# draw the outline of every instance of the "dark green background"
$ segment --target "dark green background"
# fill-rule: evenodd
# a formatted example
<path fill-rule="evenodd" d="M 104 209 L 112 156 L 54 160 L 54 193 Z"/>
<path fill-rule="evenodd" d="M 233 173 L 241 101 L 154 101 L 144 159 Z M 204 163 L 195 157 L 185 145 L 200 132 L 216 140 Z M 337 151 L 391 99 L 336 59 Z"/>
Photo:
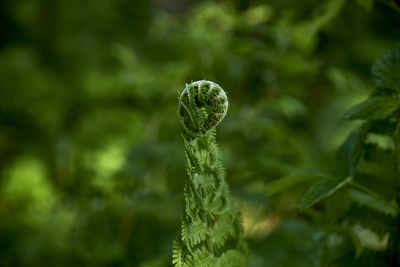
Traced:
<path fill-rule="evenodd" d="M 82 1 L 60 0 L 2 0 L 0 8 L 0 266 L 170 266 L 173 240 L 179 227 L 183 204 L 183 185 L 185 180 L 184 151 L 176 114 L 178 94 L 190 80 L 207 79 L 219 83 L 227 92 L 230 103 L 228 114 L 218 128 L 217 140 L 221 147 L 228 180 L 238 206 L 242 209 L 249 243 L 251 266 L 317 266 L 321 248 L 320 240 L 324 232 L 322 226 L 297 210 L 309 183 L 274 194 L 269 193 L 267 184 L 288 175 L 329 171 L 334 167 L 334 152 L 358 124 L 341 120 L 346 110 L 366 97 L 375 85 L 371 75 L 371 68 L 377 57 L 400 42 L 400 13 L 387 5 L 369 0 L 340 0 L 266 1 L 246 0 L 224 1 L 144 0 Z"/>

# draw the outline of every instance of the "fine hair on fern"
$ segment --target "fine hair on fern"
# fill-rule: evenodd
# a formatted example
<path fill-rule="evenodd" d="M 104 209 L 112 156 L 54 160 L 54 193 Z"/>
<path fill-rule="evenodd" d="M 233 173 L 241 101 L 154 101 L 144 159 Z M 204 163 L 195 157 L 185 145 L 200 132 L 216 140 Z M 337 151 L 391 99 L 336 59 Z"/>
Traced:
<path fill-rule="evenodd" d="M 179 97 L 178 116 L 184 141 L 187 178 L 184 190 L 185 207 L 181 222 L 181 227 L 173 246 L 173 264 L 178 267 L 185 266 L 199 267 L 204 266 L 231 266 L 242 267 L 247 266 L 247 246 L 243 236 L 242 218 L 239 210 L 235 207 L 227 184 L 225 180 L 225 172 L 221 162 L 219 149 L 216 143 L 216 127 L 226 115 L 228 108 L 228 101 L 225 91 L 217 84 L 211 81 L 201 80 L 187 85 Z"/>

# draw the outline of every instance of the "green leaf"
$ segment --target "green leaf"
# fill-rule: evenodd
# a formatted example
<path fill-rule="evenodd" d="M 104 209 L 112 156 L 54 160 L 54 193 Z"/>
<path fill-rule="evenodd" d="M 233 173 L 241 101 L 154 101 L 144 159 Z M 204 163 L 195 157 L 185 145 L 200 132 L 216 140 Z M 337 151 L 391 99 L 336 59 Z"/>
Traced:
<path fill-rule="evenodd" d="M 343 170 L 344 175 L 353 175 L 356 171 L 360 163 L 364 156 L 365 152 L 363 146 L 364 140 L 368 129 L 368 125 L 365 125 L 352 132 L 346 140 L 339 149 L 337 153 L 339 162 L 339 165 Z"/>
<path fill-rule="evenodd" d="M 381 88 L 386 88 L 393 89 L 400 92 L 400 47 L 398 47 L 385 53 L 377 60 L 373 68 L 373 74 L 375 77 L 377 86 Z"/>
<path fill-rule="evenodd" d="M 392 203 L 386 200 L 383 200 L 383 197 L 377 198 L 370 194 L 368 194 L 358 191 L 354 190 L 350 190 L 349 193 L 351 197 L 351 199 L 357 203 L 358 205 L 367 207 L 375 210 L 376 211 L 393 217 L 397 215 L 398 211 L 397 206 L 396 208 L 395 203 Z"/>
<path fill-rule="evenodd" d="M 182 227 L 182 236 L 183 240 L 188 242 L 188 244 L 192 247 L 196 245 L 205 240 L 208 230 L 206 223 L 201 221 L 202 220 L 196 220 L 189 224 L 186 228 Z"/>
<path fill-rule="evenodd" d="M 330 178 L 321 180 L 314 183 L 309 189 L 303 198 L 300 208 L 300 211 L 303 211 L 308 208 L 314 205 L 324 199 L 328 197 L 341 188 L 351 181 L 352 177 L 351 176 L 343 180 L 334 179 Z"/>
<path fill-rule="evenodd" d="M 227 219 L 225 218 L 220 218 L 214 225 L 212 229 L 210 234 L 212 238 L 213 243 L 214 243 L 216 248 L 218 249 L 222 247 L 225 243 L 229 236 L 234 236 L 235 234 L 235 230 L 232 223 Z"/>
<path fill-rule="evenodd" d="M 355 249 L 355 257 L 358 258 L 359 258 L 363 250 L 363 246 L 358 236 L 351 230 L 347 229 L 346 233 L 349 238 L 351 239 Z"/>
<path fill-rule="evenodd" d="M 244 267 L 248 266 L 247 262 L 247 258 L 242 254 L 236 250 L 228 250 L 222 254 L 216 263 L 215 267 L 223 267 L 227 266 L 234 267 Z"/>
<path fill-rule="evenodd" d="M 302 174 L 300 173 L 298 174 L 290 175 L 279 179 L 270 183 L 266 185 L 266 195 L 269 196 L 282 192 L 292 187 L 300 184 L 303 183 L 316 180 L 328 178 L 330 176 L 329 175 L 322 173 L 306 173 Z"/>
<path fill-rule="evenodd" d="M 192 254 L 188 256 L 186 261 L 189 266 L 198 267 L 206 267 L 213 266 L 215 261 L 215 257 L 207 250 L 205 246 L 202 246 L 202 247 L 195 250 Z"/>
<path fill-rule="evenodd" d="M 365 206 L 352 205 L 344 217 L 346 222 L 350 225 L 357 225 L 357 224 L 361 225 L 365 228 L 370 230 L 377 234 L 382 238 L 389 232 L 394 228 L 391 228 L 397 224 L 394 218 L 386 215 L 380 212 L 378 212 L 374 209 L 371 209 Z"/>
<path fill-rule="evenodd" d="M 369 133 L 366 138 L 365 143 L 374 145 L 380 149 L 383 150 L 394 150 L 395 146 L 393 139 L 391 136 L 378 134 L 373 133 Z"/>
<path fill-rule="evenodd" d="M 351 241 L 354 247 L 355 253 L 355 258 L 359 258 L 363 250 L 363 246 L 360 239 L 353 231 L 350 227 L 346 226 L 337 226 L 335 225 L 332 232 L 335 232 L 342 235 L 344 237 Z"/>
<path fill-rule="evenodd" d="M 374 1 L 372 0 L 357 0 L 357 3 L 361 6 L 368 10 L 371 10 Z"/>
<path fill-rule="evenodd" d="M 184 257 L 181 245 L 176 241 L 174 241 L 173 245 L 173 249 L 172 262 L 175 267 L 187 267 L 187 265 L 184 261 Z"/>
<path fill-rule="evenodd" d="M 349 110 L 345 113 L 344 118 L 351 120 L 361 119 L 366 120 L 380 120 L 388 118 L 392 113 L 398 109 L 399 104 L 396 98 L 387 96 L 373 96 L 362 102 L 354 106 Z"/>

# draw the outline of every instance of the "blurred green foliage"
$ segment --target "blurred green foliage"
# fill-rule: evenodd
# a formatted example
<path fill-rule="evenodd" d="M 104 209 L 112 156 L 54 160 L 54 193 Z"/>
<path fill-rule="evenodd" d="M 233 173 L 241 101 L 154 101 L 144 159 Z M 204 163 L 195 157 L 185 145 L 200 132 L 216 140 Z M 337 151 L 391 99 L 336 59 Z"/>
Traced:
<path fill-rule="evenodd" d="M 218 128 L 218 142 L 221 146 L 228 179 L 234 197 L 243 212 L 245 229 L 250 249 L 250 266 L 323 266 L 324 246 L 345 243 L 345 237 L 336 234 L 328 235 L 323 220 L 311 219 L 310 214 L 319 209 L 299 213 L 298 208 L 311 183 L 334 170 L 335 152 L 358 123 L 341 120 L 346 110 L 366 97 L 375 85 L 371 75 L 371 66 L 382 53 L 398 44 L 400 39 L 399 1 L 345 0 L 266 1 L 256 0 L 213 1 L 153 0 L 76 1 L 24 0 L 20 1 L 2 0 L 0 7 L 0 266 L 170 266 L 172 246 L 183 209 L 183 185 L 185 180 L 184 151 L 176 114 L 178 91 L 183 90 L 185 83 L 203 78 L 217 82 L 227 91 L 230 103 L 228 115 Z M 336 263 L 341 266 L 369 266 L 371 257 L 382 257 L 377 251 L 384 245 L 381 237 L 356 224 L 354 230 L 346 234 L 356 251 L 349 250 L 349 256 Z M 339 214 L 350 204 L 340 191 L 328 198 L 325 205 Z M 371 135 L 369 142 L 381 142 Z M 329 258 L 333 258 L 341 251 L 333 251 Z M 296 179 L 303 182 L 289 186 Z"/>

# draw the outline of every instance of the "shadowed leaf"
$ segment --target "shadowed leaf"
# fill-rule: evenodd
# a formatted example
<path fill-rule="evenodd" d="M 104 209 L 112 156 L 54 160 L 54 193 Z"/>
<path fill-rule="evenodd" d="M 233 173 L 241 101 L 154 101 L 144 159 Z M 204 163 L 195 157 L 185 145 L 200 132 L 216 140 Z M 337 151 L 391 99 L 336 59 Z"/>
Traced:
<path fill-rule="evenodd" d="M 344 186 L 351 181 L 351 177 L 348 177 L 348 178 L 342 181 L 335 179 L 330 178 L 318 181 L 313 184 L 309 189 L 303 198 L 302 201 L 300 209 L 302 211 L 314 205 L 324 199 L 328 197 Z"/>

